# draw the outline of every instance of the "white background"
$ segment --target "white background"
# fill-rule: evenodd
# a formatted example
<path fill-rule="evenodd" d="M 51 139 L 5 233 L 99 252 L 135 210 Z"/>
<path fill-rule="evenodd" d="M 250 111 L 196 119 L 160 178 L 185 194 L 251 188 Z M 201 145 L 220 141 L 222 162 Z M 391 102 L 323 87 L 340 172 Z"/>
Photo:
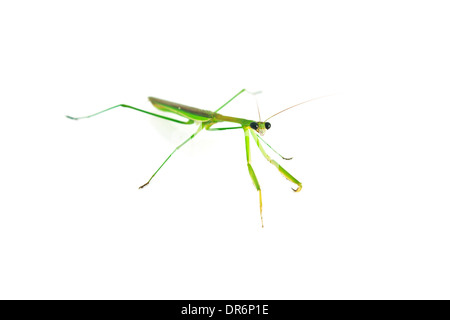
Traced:
<path fill-rule="evenodd" d="M 450 298 L 449 140 L 450 24 L 445 1 L 238 1 L 63 1 L 2 1 L 0 7 L 1 172 L 0 183 L 0 298 L 119 299 L 351 299 Z M 126 109 L 118 109 L 84 121 L 69 121 L 64 115 L 82 116 L 122 103 L 154 111 L 146 96 L 154 96 L 213 111 L 243 88 L 264 91 L 258 98 L 263 119 L 295 103 L 328 94 L 336 94 L 304 105 L 271 119 L 272 127 L 264 138 L 281 153 L 295 158 L 289 162 L 273 157 L 304 184 L 298 195 L 289 190 L 291 186 L 252 144 L 254 168 L 262 187 L 265 229 L 261 229 L 257 194 L 247 173 L 243 131 L 203 132 L 171 158 L 146 189 L 138 190 L 175 147 L 195 130 Z M 223 114 L 258 120 L 254 97 L 245 94 L 223 110 Z"/>

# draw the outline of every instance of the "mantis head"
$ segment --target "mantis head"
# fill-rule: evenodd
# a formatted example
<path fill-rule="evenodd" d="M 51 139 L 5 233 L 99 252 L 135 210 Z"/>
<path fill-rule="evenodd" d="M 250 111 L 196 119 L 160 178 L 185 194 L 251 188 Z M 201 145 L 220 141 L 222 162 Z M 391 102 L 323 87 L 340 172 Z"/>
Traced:
<path fill-rule="evenodd" d="M 268 122 L 252 122 L 251 124 L 250 122 L 250 127 L 254 130 L 258 132 L 261 136 L 263 136 L 267 130 L 271 128 L 271 124 Z"/>

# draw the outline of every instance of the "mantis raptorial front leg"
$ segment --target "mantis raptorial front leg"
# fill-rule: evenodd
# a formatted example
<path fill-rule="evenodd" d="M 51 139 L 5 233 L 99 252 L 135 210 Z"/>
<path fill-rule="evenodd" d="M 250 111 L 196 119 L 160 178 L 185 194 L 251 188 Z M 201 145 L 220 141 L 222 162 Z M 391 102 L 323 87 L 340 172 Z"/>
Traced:
<path fill-rule="evenodd" d="M 181 144 L 175 148 L 173 152 L 168 156 L 162 164 L 151 177 L 145 184 L 139 187 L 139 189 L 143 188 L 149 184 L 152 179 L 164 165 L 175 152 L 179 149 L 185 144 L 189 141 L 193 139 L 204 127 L 203 123 L 201 123 L 196 132 L 193 134 Z"/>
<path fill-rule="evenodd" d="M 262 141 L 264 143 L 273 151 L 279 156 L 283 159 L 286 160 L 292 160 L 293 158 L 294 157 L 290 157 L 288 158 L 283 156 L 273 148 L 263 139 L 259 136 L 258 135 L 258 139 Z"/>
<path fill-rule="evenodd" d="M 261 144 L 258 136 L 252 131 L 250 131 L 258 147 L 265 158 L 272 164 L 277 168 L 284 177 L 298 186 L 297 190 L 293 188 L 291 189 L 295 192 L 299 192 L 302 188 L 302 184 L 294 177 L 282 167 L 274 160 L 270 158 L 270 156 L 266 153 Z"/>
<path fill-rule="evenodd" d="M 246 155 L 248 170 L 253 183 L 255 187 L 259 193 L 260 211 L 260 212 L 262 227 L 264 227 L 263 221 L 262 210 L 262 202 L 261 189 L 258 181 L 251 164 L 251 157 L 249 141 L 249 129 L 245 128 L 244 127 L 245 139 Z"/>

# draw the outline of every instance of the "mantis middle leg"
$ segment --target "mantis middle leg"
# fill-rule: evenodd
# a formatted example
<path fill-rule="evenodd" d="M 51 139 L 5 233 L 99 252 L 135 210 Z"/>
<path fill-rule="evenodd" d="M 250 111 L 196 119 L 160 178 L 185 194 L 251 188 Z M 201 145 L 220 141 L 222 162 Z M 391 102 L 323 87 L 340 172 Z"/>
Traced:
<path fill-rule="evenodd" d="M 251 92 L 245 89 L 243 89 L 240 91 L 234 96 L 223 105 L 221 107 L 216 110 L 215 109 L 215 114 L 216 113 L 226 106 L 227 105 L 233 100 L 237 97 L 244 92 L 247 92 L 253 95 L 261 93 L 259 92 L 261 91 L 255 92 Z"/>

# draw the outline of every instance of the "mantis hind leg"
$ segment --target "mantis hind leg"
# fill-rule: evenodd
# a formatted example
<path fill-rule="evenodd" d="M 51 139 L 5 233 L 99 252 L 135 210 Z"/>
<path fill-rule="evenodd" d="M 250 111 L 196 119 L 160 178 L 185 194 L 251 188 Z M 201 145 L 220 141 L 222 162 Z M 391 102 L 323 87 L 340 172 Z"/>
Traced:
<path fill-rule="evenodd" d="M 191 136 L 178 146 L 172 152 L 165 160 L 162 164 L 150 178 L 146 183 L 139 187 L 139 189 L 143 188 L 148 185 L 153 178 L 159 171 L 170 158 L 174 153 L 189 141 L 193 139 L 204 127 L 203 123 L 202 122 L 195 133 L 191 135 Z"/>
<path fill-rule="evenodd" d="M 249 130 L 244 128 L 245 138 L 246 155 L 248 170 L 253 183 L 255 187 L 259 193 L 260 211 L 260 212 L 262 227 L 264 227 L 263 223 L 262 208 L 262 202 L 261 189 L 258 181 L 252 166 L 251 163 L 251 157 L 249 139 Z"/>
<path fill-rule="evenodd" d="M 186 121 L 186 122 L 175 119 L 161 115 L 150 112 L 124 104 L 120 104 L 115 106 L 114 106 L 101 111 L 87 116 L 79 117 L 74 117 L 66 115 L 67 118 L 74 120 L 76 120 L 88 118 L 95 116 L 118 107 L 122 107 L 131 109 L 151 115 L 160 118 L 178 123 L 183 124 L 191 124 L 195 121 L 191 120 Z"/>
<path fill-rule="evenodd" d="M 278 169 L 281 174 L 287 179 L 298 186 L 297 189 L 291 188 L 295 192 L 300 192 L 302 188 L 302 184 L 294 177 L 274 160 L 270 158 L 270 157 L 265 151 L 262 146 L 258 136 L 252 131 L 251 132 L 251 133 L 258 147 L 265 158 Z"/>

